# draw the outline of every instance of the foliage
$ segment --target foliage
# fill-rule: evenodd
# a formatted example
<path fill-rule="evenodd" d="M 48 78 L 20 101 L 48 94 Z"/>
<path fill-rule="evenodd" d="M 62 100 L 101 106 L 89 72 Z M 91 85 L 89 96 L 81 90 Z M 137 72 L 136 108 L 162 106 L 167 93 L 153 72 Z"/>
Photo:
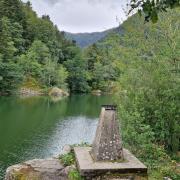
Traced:
<path fill-rule="evenodd" d="M 12 27 L 11 23 L 7 17 L 4 17 L 0 19 L 0 52 L 2 55 L 3 61 L 5 62 L 9 61 L 13 59 L 14 55 L 17 50 L 15 47 L 12 36 L 12 33 L 11 32 L 13 27 Z"/>
<path fill-rule="evenodd" d="M 0 91 L 2 94 L 6 94 L 14 91 L 17 87 L 20 82 L 21 82 L 22 78 L 21 72 L 21 68 L 14 63 L 4 63 L 0 62 Z"/>
<path fill-rule="evenodd" d="M 73 164 L 75 164 L 75 156 L 73 152 L 69 152 L 71 153 L 60 155 L 60 157 L 59 158 L 61 162 L 64 166 L 69 166 Z"/>
<path fill-rule="evenodd" d="M 68 81 L 69 87 L 72 92 L 82 92 L 84 93 L 89 91 L 89 87 L 87 81 L 88 80 L 87 65 L 86 61 L 82 58 L 82 55 L 80 49 L 76 47 L 70 47 L 69 49 L 70 53 L 68 58 L 65 62 L 64 64 L 68 71 L 72 73 L 69 73 Z"/>
<path fill-rule="evenodd" d="M 6 16 L 7 17 L 10 19 L 12 19 L 13 22 L 20 22 L 20 24 L 23 24 L 24 22 L 24 12 L 22 10 L 22 3 L 20 3 L 20 0 L 0 0 L 0 7 L 1 5 L 0 12 L 0 17 Z"/>
<path fill-rule="evenodd" d="M 34 78 L 32 77 L 27 77 L 25 78 L 24 78 L 23 82 L 19 85 L 23 88 L 38 90 L 41 89 L 40 83 Z"/>
<path fill-rule="evenodd" d="M 82 178 L 78 170 L 74 169 L 76 170 L 71 170 L 68 175 L 69 180 L 82 180 L 85 178 Z"/>
<path fill-rule="evenodd" d="M 11 1 L 13 0 L 0 0 L 0 49 L 1 69 L 4 68 L 2 73 L 7 74 L 6 79 L 1 77 L 1 83 L 7 88 L 6 92 L 11 93 L 10 91 L 21 84 L 19 79 L 19 72 L 25 81 L 28 78 L 32 78 L 39 82 L 42 87 L 47 88 L 45 87 L 57 86 L 66 90 L 67 86 L 67 82 L 68 74 L 71 74 L 71 70 L 69 67 L 69 73 L 64 66 L 63 61 L 71 60 L 75 57 L 68 56 L 71 52 L 70 47 L 72 48 L 76 46 L 70 41 L 66 40 L 63 33 L 58 30 L 56 26 L 54 26 L 49 17 L 44 15 L 40 19 L 37 15 L 32 9 L 30 2 L 24 3 L 19 0 Z M 8 79 L 9 72 L 7 72 L 10 67 L 12 74 L 13 72 L 13 80 Z M 5 80 L 9 82 L 19 83 L 19 84 L 14 85 L 13 84 L 14 88 L 8 83 L 4 82 Z M 17 73 L 15 66 L 22 70 Z M 4 93 L 5 88 L 1 88 L 0 92 Z M 77 85 L 75 87 L 79 87 L 80 91 L 84 88 Z M 82 74 L 79 75 L 86 76 L 86 73 Z"/>
<path fill-rule="evenodd" d="M 1 0 L 0 5 L 0 51 L 2 61 L 9 63 L 13 62 L 23 70 L 22 73 L 25 79 L 30 77 L 36 79 L 37 83 L 38 81 L 42 87 L 46 88 L 54 86 L 57 86 L 63 89 L 65 89 L 69 87 L 72 92 L 77 92 L 81 93 L 88 92 L 90 88 L 87 82 L 89 78 L 89 75 L 87 71 L 87 62 L 83 58 L 80 49 L 76 47 L 75 43 L 65 39 L 64 33 L 61 33 L 58 29 L 51 21 L 49 16 L 43 15 L 40 19 L 37 15 L 32 9 L 31 2 L 23 3 L 19 0 L 14 1 L 10 0 L 7 1 Z"/>
<path fill-rule="evenodd" d="M 110 92 L 110 91 L 113 87 L 114 83 L 117 79 L 119 76 L 119 71 L 116 65 L 118 54 L 119 45 L 119 41 L 114 41 L 115 37 L 119 39 L 120 35 L 112 33 L 103 41 L 93 45 L 84 50 L 84 55 L 88 64 L 88 69 L 90 78 L 89 78 L 88 82 L 92 89 L 99 89 L 103 91 L 104 92 Z"/>
<path fill-rule="evenodd" d="M 161 179 L 166 176 L 176 179 L 179 178 L 175 162 L 172 161 L 170 156 L 177 153 L 180 147 L 179 102 L 179 79 L 179 57 L 180 41 L 179 37 L 180 31 L 179 21 L 180 17 L 180 11 L 178 7 L 165 13 L 159 14 L 159 21 L 155 24 L 151 23 L 144 23 L 144 19 L 136 14 L 123 23 L 122 27 L 124 31 L 123 37 L 117 34 L 110 34 L 102 41 L 85 49 L 84 52 L 88 62 L 88 69 L 91 79 L 87 82 L 94 88 L 103 88 L 102 84 L 104 81 L 106 86 L 110 81 L 117 86 L 116 98 L 119 109 L 119 116 L 121 120 L 122 132 L 123 138 L 126 146 L 150 168 L 150 177 L 157 179 Z M 111 71 L 106 71 L 105 66 Z"/>
<path fill-rule="evenodd" d="M 124 65 L 120 64 L 119 69 L 121 73 L 118 83 L 118 93 L 117 91 L 119 110 L 121 119 L 121 123 L 125 145 L 135 153 L 149 168 L 152 179 L 156 176 L 155 179 L 160 179 L 166 176 L 176 179 L 179 178 L 178 173 L 175 167 L 176 165 L 167 154 L 177 153 L 180 147 L 179 137 L 180 139 L 179 112 L 179 69 L 179 56 L 180 40 L 178 34 L 180 33 L 179 22 L 179 9 L 174 9 L 176 10 L 166 12 L 169 14 L 160 14 L 160 21 L 156 24 L 143 24 L 143 18 L 139 18 L 136 14 L 122 25 L 127 33 L 121 38 L 121 44 L 125 47 L 120 50 L 121 55 L 120 58 L 121 62 L 124 62 Z M 136 41 L 137 38 L 140 41 Z"/>
<path fill-rule="evenodd" d="M 153 23 L 157 22 L 158 18 L 158 13 L 162 12 L 162 11 L 166 12 L 167 10 L 167 9 L 171 8 L 172 9 L 180 6 L 180 0 L 148 0 L 144 1 L 140 0 L 131 0 L 130 2 L 130 6 L 131 8 L 129 12 L 129 13 L 135 9 L 138 9 L 138 11 L 141 15 L 142 11 L 145 15 L 145 20 L 147 21 L 151 20 Z"/>
<path fill-rule="evenodd" d="M 155 142 L 161 145 L 164 145 L 166 150 L 177 152 L 179 145 L 179 135 L 180 129 L 178 121 L 178 111 L 179 93 L 178 89 L 179 75 L 178 62 L 180 42 L 178 38 L 171 34 L 175 32 L 178 34 L 179 30 L 177 27 L 177 32 L 172 30 L 171 25 L 176 27 L 178 22 L 179 10 L 173 12 L 169 12 L 169 18 L 165 18 L 163 14 L 161 17 L 161 21 L 156 25 L 146 25 L 140 24 L 140 28 L 147 32 L 146 36 L 140 33 L 142 30 L 138 32 L 133 28 L 133 24 L 124 23 L 124 28 L 130 29 L 131 24 L 131 30 L 127 35 L 128 43 L 124 40 L 130 51 L 133 47 L 132 46 L 134 42 L 134 37 L 141 39 L 141 43 L 136 42 L 136 51 L 131 51 L 131 60 L 120 79 L 120 83 L 121 89 L 126 91 L 126 103 L 130 102 L 128 110 L 132 106 L 131 110 L 139 113 L 141 118 L 144 118 L 143 122 L 151 127 L 155 137 Z M 172 49 L 168 42 L 171 39 L 174 45 Z M 160 30 L 162 36 L 157 38 Z M 167 32 L 172 35 L 166 36 Z M 155 47 L 157 43 L 159 47 Z M 166 25 L 170 23 L 171 26 Z"/>

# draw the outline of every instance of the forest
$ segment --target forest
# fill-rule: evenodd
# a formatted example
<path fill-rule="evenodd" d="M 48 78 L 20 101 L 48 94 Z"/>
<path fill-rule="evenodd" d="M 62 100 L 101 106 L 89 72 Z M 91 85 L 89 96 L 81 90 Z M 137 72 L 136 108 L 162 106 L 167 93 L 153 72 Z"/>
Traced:
<path fill-rule="evenodd" d="M 43 16 L 42 18 L 38 18 L 37 14 L 33 11 L 30 2 L 26 3 L 25 4 L 18 0 L 10 0 L 6 1 L 2 0 L 0 2 L 0 52 L 0 93 L 3 94 L 12 94 L 18 88 L 21 86 L 27 86 L 45 89 L 46 87 L 57 86 L 63 88 L 67 88 L 67 82 L 70 90 L 80 92 L 86 91 L 88 86 L 86 82 L 87 75 L 85 71 L 84 71 L 78 72 L 81 67 L 85 70 L 85 63 L 82 59 L 80 49 L 72 42 L 65 39 L 64 34 L 60 32 L 56 26 L 52 23 L 49 16 Z M 77 79 L 75 82 L 73 78 Z"/>
<path fill-rule="evenodd" d="M 72 93 L 89 93 L 94 90 L 99 90 L 107 94 L 115 94 L 116 98 L 116 103 L 119 109 L 119 115 L 123 132 L 122 134 L 126 148 L 127 147 L 148 166 L 150 179 L 161 179 L 166 176 L 176 180 L 180 179 L 180 173 L 176 166 L 180 159 L 178 155 L 180 148 L 180 120 L 179 116 L 180 112 L 180 44 L 180 8 L 175 8 L 159 14 L 159 18 L 156 23 L 150 22 L 144 22 L 144 17 L 136 14 L 128 18 L 121 26 L 121 33 L 114 31 L 109 33 L 101 40 L 83 49 L 77 46 L 75 41 L 66 39 L 65 33 L 60 31 L 56 25 L 54 25 L 48 15 L 38 17 L 30 2 L 24 3 L 18 0 L 0 0 L 0 95 L 10 95 L 16 93 L 20 87 L 36 88 L 41 89 L 45 92 L 52 87 L 58 87 Z"/>

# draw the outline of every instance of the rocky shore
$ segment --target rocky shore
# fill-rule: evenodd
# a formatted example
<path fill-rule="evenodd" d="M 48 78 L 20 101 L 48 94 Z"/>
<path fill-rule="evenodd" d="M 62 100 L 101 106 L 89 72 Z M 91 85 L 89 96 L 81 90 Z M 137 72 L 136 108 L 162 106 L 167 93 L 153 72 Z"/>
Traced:
<path fill-rule="evenodd" d="M 69 96 L 69 93 L 66 91 L 62 89 L 55 87 L 51 88 L 50 90 L 46 92 L 45 90 L 41 89 L 37 89 L 27 88 L 23 87 L 22 89 L 21 87 L 17 93 L 18 95 L 23 96 L 37 96 L 48 95 L 52 97 L 65 97 Z"/>
<path fill-rule="evenodd" d="M 41 159 L 36 159 L 28 161 L 16 165 L 10 166 L 11 167 L 7 168 L 6 173 L 5 180 L 50 180 L 69 180 L 69 172 L 76 168 L 75 167 L 74 165 L 69 166 L 65 166 L 60 162 L 59 157 L 51 157 L 53 158 Z M 69 146 L 65 146 L 62 154 L 68 154 L 73 149 Z"/>
<path fill-rule="evenodd" d="M 24 96 L 37 96 L 44 95 L 44 92 L 42 90 L 38 90 L 27 88 L 21 88 L 18 92 L 19 95 Z"/>

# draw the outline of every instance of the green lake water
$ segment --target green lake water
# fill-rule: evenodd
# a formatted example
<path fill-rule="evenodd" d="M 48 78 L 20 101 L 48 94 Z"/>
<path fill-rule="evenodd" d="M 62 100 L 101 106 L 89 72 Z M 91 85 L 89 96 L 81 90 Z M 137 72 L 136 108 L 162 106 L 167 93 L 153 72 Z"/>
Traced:
<path fill-rule="evenodd" d="M 75 95 L 68 97 L 57 102 L 53 102 L 49 97 L 31 97 L 27 98 L 9 97 L 0 97 L 0 179 L 3 179 L 5 169 L 9 166 L 17 163 L 35 158 L 45 158 L 59 154 L 62 150 L 63 146 L 67 144 L 72 144 L 84 142 L 92 143 L 94 137 L 101 106 L 104 104 L 112 104 L 114 99 L 110 96 Z"/>

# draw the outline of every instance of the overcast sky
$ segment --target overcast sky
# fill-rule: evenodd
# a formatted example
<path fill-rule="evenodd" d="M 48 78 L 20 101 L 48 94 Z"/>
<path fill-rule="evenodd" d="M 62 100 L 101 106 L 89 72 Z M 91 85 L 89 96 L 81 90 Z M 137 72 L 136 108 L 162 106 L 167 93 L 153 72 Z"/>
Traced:
<path fill-rule="evenodd" d="M 127 0 L 30 0 L 32 4 L 33 8 L 38 14 L 40 16 L 44 14 L 49 15 L 50 15 L 51 20 L 58 26 L 61 31 L 66 31 L 75 33 L 78 32 L 90 32 L 101 31 L 114 27 L 118 26 L 119 22 L 122 22 L 126 17 L 123 8 L 126 8 Z M 22 0 L 25 2 L 28 0 Z"/>

